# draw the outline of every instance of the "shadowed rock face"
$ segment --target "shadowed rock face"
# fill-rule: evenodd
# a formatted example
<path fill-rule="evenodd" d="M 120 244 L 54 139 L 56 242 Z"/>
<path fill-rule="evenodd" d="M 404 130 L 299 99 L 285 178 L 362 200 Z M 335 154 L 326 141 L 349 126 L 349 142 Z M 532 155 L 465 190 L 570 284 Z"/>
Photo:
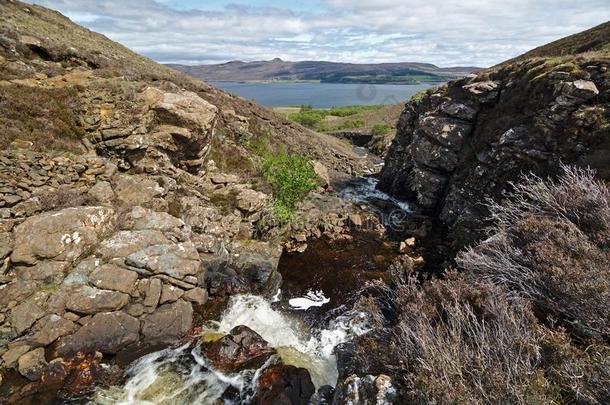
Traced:
<path fill-rule="evenodd" d="M 509 182 L 517 180 L 521 174 L 531 171 L 540 176 L 554 175 L 561 163 L 589 166 L 597 170 L 602 178 L 610 178 L 608 130 L 610 119 L 609 101 L 610 79 L 608 58 L 597 56 L 539 59 L 531 59 L 501 66 L 448 84 L 426 94 L 421 100 L 407 104 L 400 118 L 396 137 L 388 153 L 378 188 L 395 196 L 417 202 L 418 207 L 439 217 L 442 222 L 450 226 L 457 247 L 473 242 L 480 236 L 486 211 L 484 204 L 487 198 L 499 199 L 509 187 Z"/>
<path fill-rule="evenodd" d="M 263 405 L 271 404 L 294 405 L 306 405 L 315 392 L 315 388 L 311 380 L 309 372 L 305 369 L 289 365 L 275 365 L 265 369 L 262 373 L 259 380 L 259 385 L 255 403 Z"/>

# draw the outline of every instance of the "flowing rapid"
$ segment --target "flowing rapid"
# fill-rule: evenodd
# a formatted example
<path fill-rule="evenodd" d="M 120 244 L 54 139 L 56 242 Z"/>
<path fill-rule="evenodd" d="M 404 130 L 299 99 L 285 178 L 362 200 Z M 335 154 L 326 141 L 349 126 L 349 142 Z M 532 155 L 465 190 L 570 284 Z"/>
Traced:
<path fill-rule="evenodd" d="M 269 363 L 264 364 L 259 370 L 247 370 L 233 374 L 224 374 L 214 369 L 202 353 L 199 342 L 177 348 L 168 349 L 150 354 L 136 361 L 126 370 L 127 382 L 122 386 L 98 391 L 91 399 L 92 404 L 183 404 L 191 403 L 216 404 L 218 400 L 226 404 L 247 402 L 253 396 L 260 373 Z M 225 335 L 235 327 L 241 325 L 247 326 L 263 337 L 275 349 L 284 364 L 307 368 L 317 389 L 325 384 L 334 386 L 338 377 L 336 360 L 333 351 L 335 346 L 367 331 L 367 315 L 359 312 L 348 312 L 335 318 L 324 328 L 310 330 L 306 323 L 294 312 L 277 310 L 272 302 L 260 296 L 250 295 L 240 295 L 231 298 L 227 308 L 219 321 L 206 326 L 202 338 Z"/>

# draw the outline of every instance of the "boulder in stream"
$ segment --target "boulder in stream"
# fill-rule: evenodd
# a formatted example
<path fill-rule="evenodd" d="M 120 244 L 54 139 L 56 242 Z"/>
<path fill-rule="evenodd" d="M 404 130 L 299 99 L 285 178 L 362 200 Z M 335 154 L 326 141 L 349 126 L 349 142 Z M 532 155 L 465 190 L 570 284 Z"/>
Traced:
<path fill-rule="evenodd" d="M 271 356 L 276 354 L 276 350 L 268 346 L 268 343 L 258 334 L 246 326 L 237 326 L 230 331 L 230 333 L 217 341 L 204 343 L 202 347 L 203 352 L 212 363 L 213 367 L 222 372 L 235 372 L 247 369 L 256 369 L 262 366 Z"/>
<path fill-rule="evenodd" d="M 315 394 L 315 388 L 311 380 L 311 377 L 307 369 L 293 366 L 280 364 L 266 368 L 261 374 L 254 403 L 262 405 L 308 405 L 310 398 Z"/>

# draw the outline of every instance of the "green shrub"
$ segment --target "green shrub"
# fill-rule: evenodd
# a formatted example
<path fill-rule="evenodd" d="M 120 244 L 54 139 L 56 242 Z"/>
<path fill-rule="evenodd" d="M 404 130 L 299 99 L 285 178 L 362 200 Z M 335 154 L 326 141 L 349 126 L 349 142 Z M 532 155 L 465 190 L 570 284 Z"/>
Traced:
<path fill-rule="evenodd" d="M 428 94 L 428 90 L 422 90 L 412 96 L 409 102 L 413 104 L 417 104 L 422 101 L 424 97 Z"/>
<path fill-rule="evenodd" d="M 311 162 L 307 157 L 299 155 L 291 155 L 284 151 L 274 154 L 269 153 L 263 163 L 263 174 L 265 178 L 271 185 L 273 189 L 274 204 L 273 211 L 275 218 L 283 225 L 291 220 L 298 203 L 303 200 L 308 193 L 316 187 L 315 179 L 316 175 Z"/>
<path fill-rule="evenodd" d="M 298 113 L 291 114 L 287 117 L 292 120 L 297 122 L 302 125 L 312 129 L 316 129 L 317 127 L 326 116 L 328 112 L 321 110 L 312 110 L 308 111 L 302 111 Z"/>
<path fill-rule="evenodd" d="M 379 109 L 384 106 L 378 105 L 355 105 L 353 106 L 332 107 L 329 111 L 329 115 L 340 117 L 345 117 L 357 114 L 362 112 Z"/>
<path fill-rule="evenodd" d="M 363 127 L 366 123 L 362 120 L 359 119 L 355 120 L 348 120 L 338 127 L 338 129 L 354 129 Z"/>
<path fill-rule="evenodd" d="M 372 133 L 373 137 L 383 136 L 386 135 L 391 132 L 391 126 L 387 124 L 375 124 L 372 129 Z"/>

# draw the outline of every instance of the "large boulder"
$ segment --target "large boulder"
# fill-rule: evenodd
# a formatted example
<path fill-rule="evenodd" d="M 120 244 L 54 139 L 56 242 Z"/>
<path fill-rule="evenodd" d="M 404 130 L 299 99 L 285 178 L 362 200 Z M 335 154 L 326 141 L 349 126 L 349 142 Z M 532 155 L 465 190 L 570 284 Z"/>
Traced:
<path fill-rule="evenodd" d="M 173 303 L 159 306 L 152 314 L 146 316 L 143 323 L 142 332 L 145 341 L 149 343 L 172 343 L 181 338 L 189 331 L 192 326 L 193 318 L 193 309 L 191 304 L 180 299 Z"/>
<path fill-rule="evenodd" d="M 144 93 L 144 98 L 149 104 L 154 112 L 156 120 L 160 125 L 153 134 L 160 147 L 170 158 L 174 165 L 193 172 L 198 172 L 203 166 L 205 157 L 210 150 L 211 142 L 218 113 L 218 109 L 213 105 L 203 99 L 193 92 L 183 91 L 175 93 L 163 91 L 149 86 Z"/>
<path fill-rule="evenodd" d="M 214 368 L 222 372 L 230 373 L 248 369 L 257 369 L 263 365 L 267 359 L 276 353 L 275 349 L 269 347 L 267 342 L 258 334 L 246 326 L 238 326 L 231 330 L 229 334 L 216 341 L 210 342 L 205 342 L 202 346 L 202 351 L 210 361 Z"/>
<path fill-rule="evenodd" d="M 108 354 L 115 354 L 126 347 L 137 342 L 139 338 L 140 323 L 139 320 L 123 312 L 106 312 L 94 315 L 86 324 L 75 333 L 61 339 L 57 348 L 57 354 L 61 356 L 69 356 L 81 352 L 86 353 L 98 351 Z"/>
<path fill-rule="evenodd" d="M 77 207 L 62 210 L 58 212 L 49 212 L 28 218 L 14 229 L 15 246 L 11 258 L 11 262 L 33 265 L 42 260 L 49 260 L 73 262 L 92 247 L 99 243 L 103 236 L 113 229 L 116 218 L 113 209 L 105 207 Z"/>
<path fill-rule="evenodd" d="M 99 267 L 92 271 L 92 272 L 89 276 L 90 283 L 99 288 L 102 289 L 112 290 L 128 294 L 131 294 L 134 290 L 136 282 L 138 278 L 138 274 L 132 271 L 126 270 L 120 267 L 111 264 L 107 264 Z"/>
<path fill-rule="evenodd" d="M 104 290 L 88 286 L 81 286 L 71 289 L 67 294 L 65 304 L 66 309 L 81 314 L 93 314 L 110 311 L 117 311 L 127 305 L 130 298 L 128 294 L 123 293 L 116 291 Z"/>

